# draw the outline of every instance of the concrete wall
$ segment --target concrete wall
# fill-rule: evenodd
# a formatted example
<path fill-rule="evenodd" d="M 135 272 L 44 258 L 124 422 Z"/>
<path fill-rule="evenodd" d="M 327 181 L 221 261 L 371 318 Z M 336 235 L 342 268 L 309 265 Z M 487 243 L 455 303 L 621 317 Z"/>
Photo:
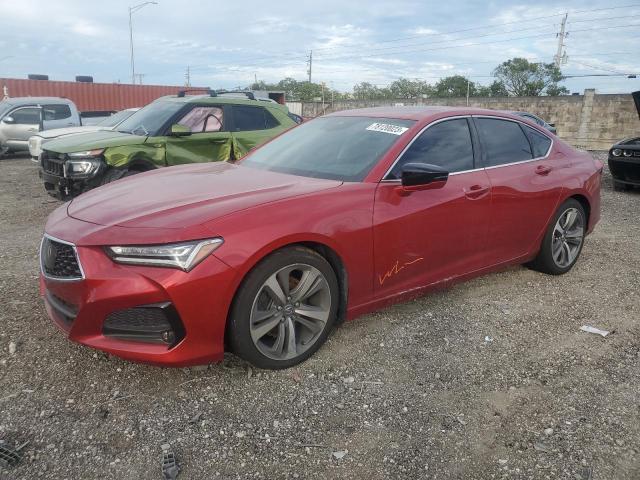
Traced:
<path fill-rule="evenodd" d="M 527 111 L 536 114 L 548 122 L 556 125 L 558 136 L 575 146 L 591 150 L 607 150 L 616 141 L 629 136 L 640 136 L 640 121 L 632 96 L 628 94 L 595 94 L 595 90 L 589 89 L 582 95 L 551 97 L 520 97 L 470 98 L 469 106 L 501 110 Z M 419 105 L 435 105 L 466 106 L 466 98 L 449 98 L 443 99 L 430 98 L 417 100 L 384 100 L 335 102 L 333 106 L 329 103 L 324 104 L 324 113 L 346 109 L 396 105 L 414 106 Z M 302 108 L 302 116 L 313 117 L 323 114 L 323 105 L 319 103 L 303 103 Z"/>

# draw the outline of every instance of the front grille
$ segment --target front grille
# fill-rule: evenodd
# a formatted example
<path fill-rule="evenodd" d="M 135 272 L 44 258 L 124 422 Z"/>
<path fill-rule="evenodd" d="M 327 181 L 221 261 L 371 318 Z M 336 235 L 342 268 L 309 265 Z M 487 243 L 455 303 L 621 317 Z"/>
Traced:
<path fill-rule="evenodd" d="M 58 155 L 54 153 L 46 150 L 42 152 L 42 167 L 44 171 L 55 176 L 64 177 L 64 166 L 65 160 L 64 155 Z"/>
<path fill-rule="evenodd" d="M 50 237 L 45 236 L 42 241 L 40 254 L 41 266 L 43 273 L 49 278 L 65 280 L 78 280 L 83 278 L 81 269 L 74 246 L 70 244 L 56 240 Z"/>

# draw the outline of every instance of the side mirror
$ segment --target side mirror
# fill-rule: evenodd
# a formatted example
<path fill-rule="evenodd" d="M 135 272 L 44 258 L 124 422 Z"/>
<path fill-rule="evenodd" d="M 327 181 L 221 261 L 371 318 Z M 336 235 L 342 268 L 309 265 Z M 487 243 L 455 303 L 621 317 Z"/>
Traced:
<path fill-rule="evenodd" d="M 15 119 L 11 116 L 7 116 L 2 119 L 3 123 L 10 124 L 15 124 Z"/>
<path fill-rule="evenodd" d="M 449 172 L 440 166 L 430 164 L 416 163 L 408 163 L 401 169 L 401 181 L 403 190 L 412 191 L 427 189 L 431 189 L 442 188 L 448 180 Z"/>
<path fill-rule="evenodd" d="M 170 134 L 171 136 L 178 137 L 190 136 L 192 133 L 191 129 L 189 127 L 179 124 L 173 124 L 171 127 Z"/>

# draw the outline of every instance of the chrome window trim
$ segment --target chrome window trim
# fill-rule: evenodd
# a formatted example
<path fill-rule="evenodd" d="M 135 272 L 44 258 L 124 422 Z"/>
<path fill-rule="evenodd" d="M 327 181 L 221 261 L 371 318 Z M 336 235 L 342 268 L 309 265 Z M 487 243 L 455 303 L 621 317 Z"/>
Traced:
<path fill-rule="evenodd" d="M 39 254 L 39 260 L 41 273 L 43 277 L 49 280 L 55 281 L 66 282 L 72 282 L 81 281 L 85 279 L 85 275 L 79 256 L 76 245 L 72 243 L 47 234 L 45 233 L 40 243 Z M 44 238 L 57 242 L 68 245 L 72 247 L 74 251 L 81 275 L 80 277 L 71 277 L 67 278 L 57 277 L 51 276 L 46 274 L 43 263 L 42 254 L 42 249 L 44 242 Z"/>
<path fill-rule="evenodd" d="M 495 115 L 470 115 L 459 115 L 442 118 L 435 121 L 423 127 L 405 147 L 396 158 L 391 166 L 382 177 L 381 183 L 399 182 L 401 179 L 387 179 L 387 177 L 405 153 L 411 146 L 419 136 L 423 134 L 426 130 L 432 126 L 447 120 L 466 118 L 487 118 L 508 121 L 520 124 L 526 127 L 532 128 L 531 126 L 519 120 Z M 474 169 L 450 173 L 449 176 L 475 172 L 482 170 L 486 170 L 510 166 L 542 160 L 548 158 L 554 146 L 554 139 L 550 137 L 543 132 L 536 130 L 536 131 L 550 140 L 550 144 L 545 156 L 503 164 L 486 167 L 484 166 Z M 526 139 L 530 142 L 528 137 L 525 132 Z M 482 145 L 483 153 L 485 148 Z M 478 136 L 480 135 L 478 131 Z"/>

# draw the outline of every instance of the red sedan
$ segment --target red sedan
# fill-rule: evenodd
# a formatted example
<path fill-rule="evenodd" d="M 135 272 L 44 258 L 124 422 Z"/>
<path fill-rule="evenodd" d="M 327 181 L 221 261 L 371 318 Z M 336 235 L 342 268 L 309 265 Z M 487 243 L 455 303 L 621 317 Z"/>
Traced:
<path fill-rule="evenodd" d="M 526 264 L 547 274 L 566 274 L 578 260 L 585 238 L 599 220 L 602 164 L 532 123 L 511 114 L 485 110 L 431 107 L 427 108 L 386 108 L 341 112 L 307 122 L 269 142 L 238 163 L 197 164 L 163 169 L 120 180 L 80 196 L 51 213 L 41 247 L 41 289 L 49 315 L 71 340 L 132 360 L 175 367 L 221 360 L 226 348 L 262 368 L 283 368 L 297 364 L 314 353 L 338 323 L 421 293 L 513 264 Z"/>

